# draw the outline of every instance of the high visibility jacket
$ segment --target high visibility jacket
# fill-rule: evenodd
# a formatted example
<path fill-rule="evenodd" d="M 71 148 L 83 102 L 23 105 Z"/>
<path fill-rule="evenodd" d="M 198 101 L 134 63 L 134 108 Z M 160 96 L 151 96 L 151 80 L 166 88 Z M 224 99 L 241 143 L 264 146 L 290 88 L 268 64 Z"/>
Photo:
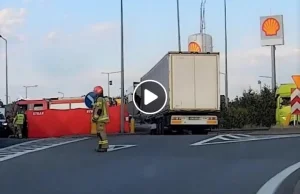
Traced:
<path fill-rule="evenodd" d="M 16 125 L 23 125 L 25 121 L 25 115 L 23 114 L 17 114 L 15 118 L 14 119 L 13 123 Z"/>
<path fill-rule="evenodd" d="M 96 101 L 93 106 L 93 113 L 92 120 L 98 122 L 105 122 L 103 123 L 109 122 L 108 106 L 107 103 L 106 99 L 102 97 L 98 97 L 96 100 Z M 102 113 L 101 111 L 102 109 Z"/>

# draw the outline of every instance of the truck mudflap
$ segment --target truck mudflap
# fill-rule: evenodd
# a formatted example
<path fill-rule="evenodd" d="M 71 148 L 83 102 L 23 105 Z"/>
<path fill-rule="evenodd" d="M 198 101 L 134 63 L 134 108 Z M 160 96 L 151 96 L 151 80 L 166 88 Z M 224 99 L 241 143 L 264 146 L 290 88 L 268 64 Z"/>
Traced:
<path fill-rule="evenodd" d="M 217 116 L 209 115 L 205 116 L 195 115 L 172 115 L 171 118 L 170 124 L 173 125 L 218 125 L 218 118 Z"/>

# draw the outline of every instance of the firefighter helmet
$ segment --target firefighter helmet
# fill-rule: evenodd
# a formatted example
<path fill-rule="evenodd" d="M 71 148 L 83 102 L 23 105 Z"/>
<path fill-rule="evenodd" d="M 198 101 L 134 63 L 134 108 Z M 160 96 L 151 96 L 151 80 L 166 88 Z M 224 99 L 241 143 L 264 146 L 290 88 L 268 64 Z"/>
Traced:
<path fill-rule="evenodd" d="M 103 88 L 101 86 L 98 86 L 94 87 L 94 88 L 93 92 L 98 95 L 101 94 L 103 94 Z"/>

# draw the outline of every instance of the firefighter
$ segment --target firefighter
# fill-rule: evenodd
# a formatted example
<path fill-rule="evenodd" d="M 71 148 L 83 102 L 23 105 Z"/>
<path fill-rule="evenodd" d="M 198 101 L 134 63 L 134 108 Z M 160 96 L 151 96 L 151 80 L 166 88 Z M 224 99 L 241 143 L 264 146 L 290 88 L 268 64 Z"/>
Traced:
<path fill-rule="evenodd" d="M 16 137 L 21 138 L 22 138 L 22 134 L 24 126 L 25 120 L 25 115 L 23 110 L 22 109 L 21 107 L 18 111 L 18 112 L 13 121 L 13 124 L 16 130 L 15 129 L 15 133 Z"/>
<path fill-rule="evenodd" d="M 93 108 L 93 110 L 92 121 L 97 124 L 96 125 L 97 136 L 99 137 L 99 141 L 98 146 L 96 149 L 96 151 L 101 152 L 107 152 L 109 146 L 106 131 L 106 127 L 105 129 L 106 123 L 108 123 L 109 122 L 108 105 L 106 100 L 103 95 L 103 88 L 100 86 L 96 86 L 94 89 L 94 93 L 96 94 L 95 101 Z"/>

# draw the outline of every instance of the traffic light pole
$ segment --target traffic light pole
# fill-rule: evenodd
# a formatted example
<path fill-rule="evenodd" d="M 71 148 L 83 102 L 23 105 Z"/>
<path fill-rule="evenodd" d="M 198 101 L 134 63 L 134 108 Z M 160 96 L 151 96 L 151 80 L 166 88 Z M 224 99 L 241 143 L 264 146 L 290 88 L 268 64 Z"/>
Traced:
<path fill-rule="evenodd" d="M 122 71 L 117 71 L 113 72 L 102 72 L 102 74 L 106 74 L 108 79 L 107 81 L 109 82 L 107 82 L 108 86 L 107 90 L 108 92 L 108 97 L 110 97 L 110 74 L 120 73 Z"/>

